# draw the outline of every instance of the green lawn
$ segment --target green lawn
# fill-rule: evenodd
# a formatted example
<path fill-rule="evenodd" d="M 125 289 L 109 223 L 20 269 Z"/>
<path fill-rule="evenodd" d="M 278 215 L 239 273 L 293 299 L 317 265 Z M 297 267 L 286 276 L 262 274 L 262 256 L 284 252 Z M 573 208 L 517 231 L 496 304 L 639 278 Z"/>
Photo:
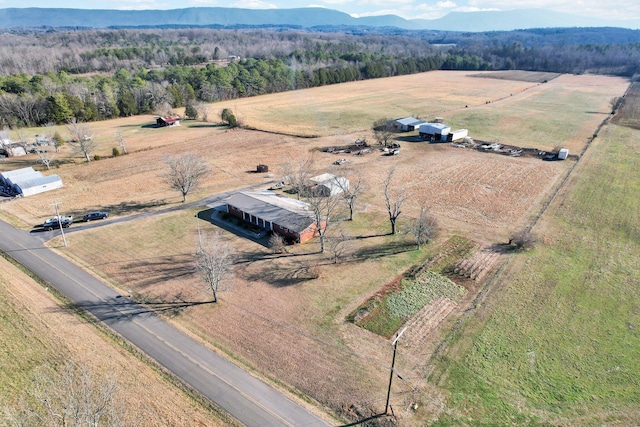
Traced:
<path fill-rule="evenodd" d="M 432 377 L 449 391 L 448 410 L 439 420 L 440 425 L 512 425 L 516 424 L 611 425 L 634 425 L 640 423 L 640 248 L 640 163 L 638 145 L 640 132 L 612 125 L 603 130 L 575 172 L 577 179 L 566 195 L 560 194 L 535 232 L 543 232 L 547 239 L 532 252 L 520 255 L 520 267 L 514 274 L 501 276 L 496 302 L 488 312 L 467 322 L 458 336 L 463 336 L 440 361 Z"/>

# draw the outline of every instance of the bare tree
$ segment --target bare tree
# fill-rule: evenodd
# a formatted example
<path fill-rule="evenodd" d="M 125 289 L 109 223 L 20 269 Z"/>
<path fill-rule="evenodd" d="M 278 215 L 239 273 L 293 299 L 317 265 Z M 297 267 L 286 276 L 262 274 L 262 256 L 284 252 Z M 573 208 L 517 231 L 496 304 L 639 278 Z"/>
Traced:
<path fill-rule="evenodd" d="M 414 236 L 417 246 L 418 251 L 424 243 L 426 244 L 436 237 L 438 232 L 438 225 L 437 220 L 428 210 L 424 202 L 420 207 L 420 215 L 410 224 L 410 233 Z"/>
<path fill-rule="evenodd" d="M 326 235 L 331 223 L 332 217 L 339 203 L 339 198 L 334 195 L 325 196 L 318 193 L 320 192 L 309 191 L 305 200 L 309 205 L 313 214 L 316 231 L 320 239 L 321 253 L 325 253 L 326 249 Z"/>
<path fill-rule="evenodd" d="M 349 221 L 353 220 L 355 204 L 357 199 L 364 190 L 364 186 L 361 174 L 358 172 L 355 177 L 350 180 L 339 178 L 347 178 L 344 174 L 336 174 L 335 184 L 342 190 L 342 196 L 346 203 L 349 210 Z"/>
<path fill-rule="evenodd" d="M 69 143 L 73 150 L 75 152 L 84 156 L 87 162 L 91 162 L 91 154 L 96 150 L 98 146 L 97 142 L 93 138 L 92 133 L 89 127 L 84 123 L 80 122 L 75 119 L 71 119 L 67 125 L 67 129 L 71 136 Z"/>
<path fill-rule="evenodd" d="M 534 248 L 536 243 L 536 239 L 528 229 L 523 229 L 514 233 L 511 237 L 509 241 L 509 245 L 513 245 L 519 250 L 529 250 Z"/>
<path fill-rule="evenodd" d="M 299 158 L 296 162 L 290 159 L 282 163 L 282 165 L 284 180 L 297 194 L 298 200 L 303 195 L 309 179 L 311 175 L 311 171 L 314 160 L 312 156 L 307 158 Z"/>
<path fill-rule="evenodd" d="M 39 158 L 40 163 L 45 166 L 48 170 L 50 169 L 50 165 L 53 160 L 55 157 L 55 153 L 51 153 L 48 149 L 49 148 L 44 148 L 36 147 L 36 152 Z"/>
<path fill-rule="evenodd" d="M 333 259 L 334 264 L 338 263 L 340 259 L 344 258 L 345 254 L 349 251 L 350 247 L 350 239 L 342 227 L 336 227 L 331 233 L 328 237 L 328 243 L 329 249 Z"/>
<path fill-rule="evenodd" d="M 203 122 L 208 122 L 209 109 L 208 108 L 206 104 L 202 102 L 195 103 L 195 107 L 200 117 Z"/>
<path fill-rule="evenodd" d="M 22 128 L 15 128 L 14 131 L 17 137 L 17 141 L 16 141 L 20 146 L 26 150 L 26 148 L 28 144 L 28 140 L 27 135 L 24 129 Z"/>
<path fill-rule="evenodd" d="M 283 236 L 277 233 L 273 232 L 272 233 L 269 238 L 268 242 L 268 246 L 274 254 L 287 253 L 286 242 Z"/>
<path fill-rule="evenodd" d="M 374 121 L 373 126 L 374 136 L 378 143 L 386 147 L 389 146 L 395 132 L 391 119 L 384 117 L 386 118 L 381 118 Z"/>
<path fill-rule="evenodd" d="M 37 368 L 32 376 L 31 385 L 27 392 L 29 396 L 25 398 L 19 408 L 8 408 L 8 416 L 12 425 L 23 427 L 51 427 L 82 426 L 91 427 L 104 425 L 113 426 L 123 426 L 123 405 L 116 395 L 117 383 L 114 378 L 103 379 L 94 374 L 85 365 L 79 366 L 67 361 L 59 373 L 47 365 Z"/>
<path fill-rule="evenodd" d="M 120 128 L 118 128 L 116 132 L 116 134 L 120 149 L 122 152 L 122 154 L 127 154 L 127 152 L 124 138 L 122 135 Z"/>
<path fill-rule="evenodd" d="M 391 234 L 396 235 L 396 223 L 397 219 L 402 213 L 401 208 L 407 197 L 406 189 L 400 188 L 396 185 L 392 185 L 392 181 L 395 170 L 395 166 L 392 166 L 388 171 L 385 179 L 383 182 L 385 201 L 391 226 Z"/>
<path fill-rule="evenodd" d="M 197 270 L 213 297 L 213 302 L 217 302 L 218 298 L 218 292 L 224 289 L 228 289 L 233 270 L 233 251 L 222 239 L 220 233 L 210 235 L 206 235 L 198 241 L 197 250 L 195 257 Z"/>
<path fill-rule="evenodd" d="M 8 134 L 8 131 L 4 127 L 0 132 L 0 150 L 4 150 L 5 151 L 7 156 L 10 157 L 14 156 L 12 142 Z"/>
<path fill-rule="evenodd" d="M 165 161 L 171 170 L 162 176 L 172 190 L 180 192 L 183 198 L 181 202 L 186 202 L 188 193 L 197 188 L 202 177 L 210 171 L 204 160 L 191 153 L 187 153 L 178 156 L 168 157 Z"/>

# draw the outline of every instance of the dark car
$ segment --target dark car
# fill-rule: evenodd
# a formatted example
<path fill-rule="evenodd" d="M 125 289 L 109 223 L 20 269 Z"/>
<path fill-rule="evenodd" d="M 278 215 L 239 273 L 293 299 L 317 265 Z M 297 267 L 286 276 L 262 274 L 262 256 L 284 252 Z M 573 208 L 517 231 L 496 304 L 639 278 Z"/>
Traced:
<path fill-rule="evenodd" d="M 108 212 L 100 211 L 94 211 L 96 212 L 91 212 L 83 216 L 83 221 L 88 222 L 93 220 L 104 219 L 108 217 L 109 216 Z"/>
<path fill-rule="evenodd" d="M 49 231 L 55 229 L 59 229 L 60 227 L 67 228 L 70 226 L 73 221 L 73 216 L 56 216 L 45 221 L 41 226 L 45 231 Z"/>

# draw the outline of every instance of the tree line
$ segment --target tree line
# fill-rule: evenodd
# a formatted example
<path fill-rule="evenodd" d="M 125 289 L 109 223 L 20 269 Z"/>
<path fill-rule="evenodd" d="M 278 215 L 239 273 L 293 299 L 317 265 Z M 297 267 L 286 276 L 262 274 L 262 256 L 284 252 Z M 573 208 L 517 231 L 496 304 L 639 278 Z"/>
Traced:
<path fill-rule="evenodd" d="M 23 30 L 0 35 L 0 127 L 40 126 L 50 123 L 66 123 L 72 119 L 85 122 L 140 114 L 168 112 L 173 108 L 190 107 L 196 104 L 367 79 L 410 74 L 438 69 L 453 70 L 503 70 L 516 69 L 577 74 L 588 73 L 612 74 L 634 78 L 640 73 L 640 34 L 620 29 L 529 30 L 485 33 L 454 33 L 396 30 L 379 30 L 361 33 L 309 32 L 291 29 L 279 31 L 265 29 L 229 30 L 216 29 L 138 30 L 39 31 Z M 601 42 L 604 33 L 615 42 Z"/>

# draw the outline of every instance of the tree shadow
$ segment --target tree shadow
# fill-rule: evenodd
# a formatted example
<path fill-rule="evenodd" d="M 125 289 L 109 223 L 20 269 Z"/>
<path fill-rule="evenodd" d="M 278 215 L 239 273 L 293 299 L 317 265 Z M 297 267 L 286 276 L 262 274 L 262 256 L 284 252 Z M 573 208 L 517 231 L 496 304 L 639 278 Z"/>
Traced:
<path fill-rule="evenodd" d="M 158 257 L 151 259 L 137 259 L 123 265 L 122 269 L 127 271 L 132 277 L 143 277 L 143 279 L 133 281 L 136 287 L 143 289 L 163 281 L 179 279 L 193 275 L 196 271 L 193 257 L 189 254 L 182 254 L 178 255 L 170 255 Z"/>
<path fill-rule="evenodd" d="M 380 258 L 410 251 L 415 250 L 416 246 L 414 243 L 408 242 L 391 242 L 389 243 L 384 243 L 357 250 L 353 253 L 352 258 L 357 261 L 362 260 Z"/>
<path fill-rule="evenodd" d="M 397 141 L 415 143 L 422 143 L 426 142 L 419 136 L 415 135 L 403 135 L 405 136 L 400 136 L 395 138 Z"/>
<path fill-rule="evenodd" d="M 199 124 L 191 124 L 187 127 L 192 128 L 224 128 L 228 127 L 228 125 L 219 123 L 203 123 Z"/>
<path fill-rule="evenodd" d="M 389 415 L 382 413 L 380 414 L 376 414 L 359 420 L 348 424 L 343 424 L 338 427 L 351 427 L 360 425 L 371 426 L 377 426 L 382 425 L 374 422 L 376 421 L 383 417 L 387 417 Z M 394 421 L 391 425 L 395 425 Z"/>
<path fill-rule="evenodd" d="M 276 288 L 288 287 L 304 283 L 318 278 L 319 274 L 316 266 L 308 263 L 296 263 L 298 264 L 287 267 L 280 266 L 276 264 L 272 264 L 255 273 L 248 273 L 244 274 L 245 278 L 251 281 L 264 281 Z"/>
<path fill-rule="evenodd" d="M 371 238 L 388 236 L 391 234 L 385 233 L 383 234 L 375 234 L 359 236 L 354 236 L 349 239 L 352 240 L 356 240 L 367 239 Z"/>
<path fill-rule="evenodd" d="M 248 239 L 264 247 L 268 247 L 269 235 L 262 236 L 254 233 L 249 230 L 235 224 L 230 221 L 226 221 L 219 214 L 221 210 L 214 208 L 209 209 L 198 212 L 196 216 L 200 219 L 208 222 L 211 224 L 216 226 L 237 236 Z"/>
<path fill-rule="evenodd" d="M 88 212 L 95 211 L 107 211 L 110 215 L 119 216 L 123 216 L 132 213 L 140 213 L 149 212 L 158 207 L 170 204 L 166 201 L 162 200 L 154 200 L 144 203 L 132 201 L 126 202 L 122 202 L 118 204 L 106 205 L 90 208 L 80 211 L 71 211 L 67 213 L 75 217 L 74 222 L 81 222 L 82 216 Z"/>
<path fill-rule="evenodd" d="M 160 314 L 173 317 L 178 315 L 188 308 L 194 306 L 213 303 L 210 301 L 153 301 L 141 303 L 136 302 L 129 298 L 119 295 L 112 298 L 104 299 L 98 302 L 91 301 L 69 302 L 61 307 L 53 308 L 52 311 L 71 311 L 75 312 L 86 311 L 90 313 L 95 317 L 96 321 L 101 321 L 108 325 L 116 324 L 120 322 L 129 321 L 138 318 L 150 317 Z"/>
<path fill-rule="evenodd" d="M 496 252 L 501 254 L 505 254 L 509 253 L 518 252 L 518 248 L 512 244 L 506 243 L 495 243 L 488 247 L 492 250 L 490 251 Z"/>

